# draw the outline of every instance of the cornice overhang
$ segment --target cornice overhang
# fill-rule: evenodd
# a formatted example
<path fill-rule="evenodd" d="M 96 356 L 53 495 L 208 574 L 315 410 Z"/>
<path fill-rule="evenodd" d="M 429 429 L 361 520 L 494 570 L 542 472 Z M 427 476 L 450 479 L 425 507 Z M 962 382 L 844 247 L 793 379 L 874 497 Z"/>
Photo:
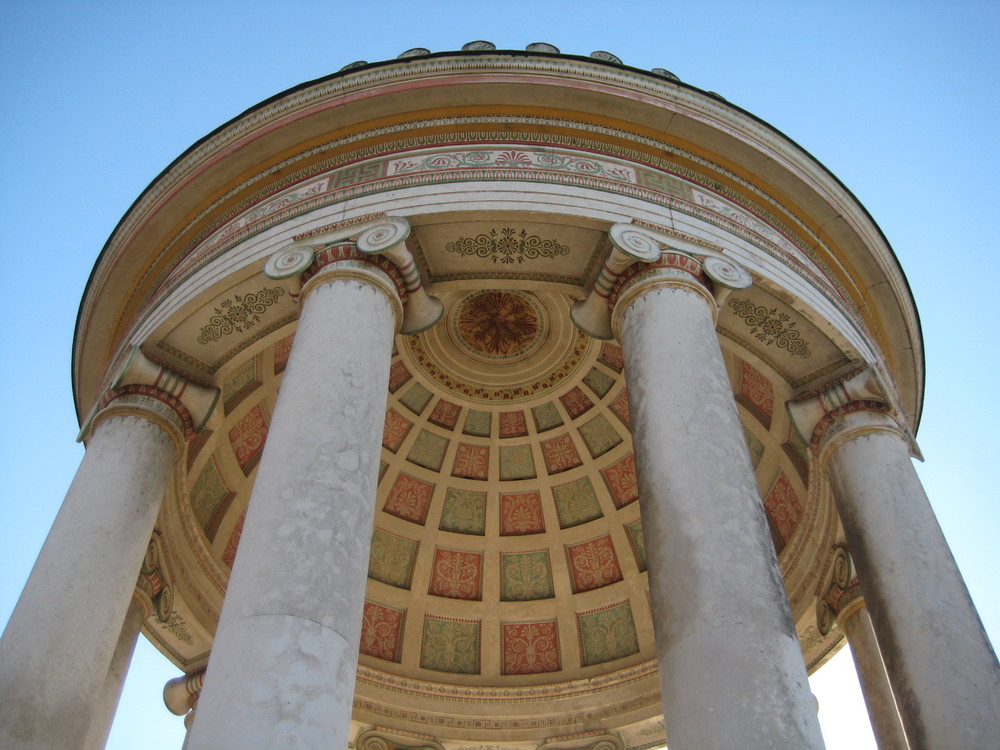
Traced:
<path fill-rule="evenodd" d="M 584 57 L 538 53 L 496 51 L 444 53 L 364 65 L 292 88 L 251 108 L 194 144 L 151 183 L 121 220 L 99 256 L 81 303 L 74 344 L 73 379 L 78 411 L 85 411 L 98 384 L 96 373 L 129 344 L 116 320 L 128 317 L 135 278 L 150 271 L 150 255 L 201 212 L 201 222 L 211 223 L 213 213 L 202 209 L 239 185 L 252 183 L 258 190 L 281 179 L 283 160 L 338 136 L 364 138 L 374 122 L 415 122 L 462 110 L 492 112 L 499 117 L 506 111 L 573 118 L 590 126 L 615 127 L 682 145 L 720 170 L 750 181 L 805 224 L 831 251 L 830 263 L 867 313 L 868 323 L 900 391 L 902 406 L 914 430 L 919 417 L 923 386 L 923 350 L 919 320 L 906 279 L 888 243 L 863 206 L 824 166 L 786 136 L 747 112 L 715 95 L 657 74 Z M 563 91 L 561 97 L 540 97 L 553 86 Z M 83 373 L 84 357 L 96 362 Z"/>

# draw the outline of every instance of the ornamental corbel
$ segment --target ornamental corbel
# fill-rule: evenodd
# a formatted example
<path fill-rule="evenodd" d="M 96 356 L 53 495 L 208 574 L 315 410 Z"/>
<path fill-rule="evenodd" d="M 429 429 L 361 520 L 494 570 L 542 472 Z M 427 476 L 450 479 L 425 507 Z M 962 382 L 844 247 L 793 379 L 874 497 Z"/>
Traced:
<path fill-rule="evenodd" d="M 614 337 L 609 300 L 622 275 L 627 268 L 637 262 L 649 264 L 659 259 L 663 249 L 657 235 L 633 225 L 620 223 L 613 225 L 608 233 L 612 244 L 612 251 L 604 263 L 587 297 L 573 304 L 569 315 L 576 327 L 591 337 L 602 340 L 609 340 Z"/>
<path fill-rule="evenodd" d="M 206 670 L 204 668 L 198 671 L 171 679 L 164 685 L 163 696 L 164 703 L 170 712 L 178 716 L 184 716 L 185 729 L 190 730 L 194 717 L 197 705 L 203 685 Z"/>
<path fill-rule="evenodd" d="M 537 747 L 537 750 L 624 750 L 625 746 L 620 736 L 616 734 L 591 733 L 559 738 L 554 738 L 546 741 Z"/>
<path fill-rule="evenodd" d="M 163 563 L 164 559 L 159 533 L 154 533 L 150 541 L 140 570 L 134 595 L 145 607 L 147 617 L 153 614 L 159 623 L 167 624 L 173 611 L 173 589 Z"/>
<path fill-rule="evenodd" d="M 644 227 L 625 223 L 613 225 L 609 231 L 612 251 L 602 267 L 586 299 L 574 304 L 571 310 L 571 319 L 578 328 L 592 337 L 606 340 L 614 337 L 614 324 L 611 310 L 619 298 L 618 292 L 627 286 L 634 286 L 644 280 L 659 284 L 686 285 L 706 295 L 710 292 L 718 311 L 732 290 L 748 288 L 752 283 L 752 275 L 736 263 L 720 255 L 696 254 L 669 247 L 669 237 Z M 628 269 L 638 263 L 646 264 L 651 270 L 634 273 Z M 644 276 L 657 276 L 664 277 L 658 280 Z"/>

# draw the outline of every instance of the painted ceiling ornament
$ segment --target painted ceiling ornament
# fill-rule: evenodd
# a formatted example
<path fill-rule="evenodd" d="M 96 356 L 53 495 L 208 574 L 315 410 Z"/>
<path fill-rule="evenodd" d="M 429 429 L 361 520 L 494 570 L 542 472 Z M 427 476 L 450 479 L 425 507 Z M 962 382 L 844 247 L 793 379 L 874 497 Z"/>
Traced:
<path fill-rule="evenodd" d="M 233 333 L 241 333 L 252 328 L 261 321 L 261 315 L 286 292 L 282 287 L 265 287 L 256 292 L 241 295 L 237 294 L 220 302 L 207 324 L 201 328 L 197 341 L 201 344 L 209 344 Z"/>
<path fill-rule="evenodd" d="M 811 353 L 807 344 L 796 327 L 796 323 L 787 313 L 779 312 L 777 308 L 772 308 L 756 305 L 748 299 L 729 299 L 728 305 L 744 322 L 750 329 L 750 333 L 759 341 L 768 346 L 774 345 L 794 356 L 809 358 Z"/>
<path fill-rule="evenodd" d="M 499 262 L 503 264 L 522 263 L 526 260 L 549 259 L 569 254 L 570 250 L 569 246 L 561 244 L 555 239 L 543 239 L 537 235 L 529 235 L 523 228 L 520 232 L 510 227 L 505 227 L 499 230 L 493 228 L 487 233 L 483 233 L 473 237 L 462 237 L 445 245 L 445 250 L 465 256 L 474 256 L 482 258 L 490 258 L 494 263 Z"/>
<path fill-rule="evenodd" d="M 544 318 L 540 306 L 525 293 L 513 291 L 493 290 L 473 294 L 461 301 L 453 317 L 453 331 L 462 349 L 480 359 L 507 361 L 529 355 L 544 339 Z"/>

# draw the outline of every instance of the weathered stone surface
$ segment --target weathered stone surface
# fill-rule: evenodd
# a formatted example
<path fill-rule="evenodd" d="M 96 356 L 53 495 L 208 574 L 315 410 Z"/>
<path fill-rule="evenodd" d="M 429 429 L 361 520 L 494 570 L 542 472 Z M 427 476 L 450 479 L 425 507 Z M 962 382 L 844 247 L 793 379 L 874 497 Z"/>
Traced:
<path fill-rule="evenodd" d="M 709 301 L 685 288 L 658 288 L 639 297 L 622 313 L 621 338 L 625 356 L 642 515 L 667 736 L 672 750 L 739 747 L 748 750 L 823 747 L 807 677 L 759 493 L 715 331 Z"/>
<path fill-rule="evenodd" d="M 99 700 L 176 454 L 174 441 L 162 428 L 139 416 L 109 416 L 96 426 L 83 460 L 0 643 L 0 746 L 7 750 L 72 750 L 83 747 L 95 706 Z"/>
<path fill-rule="evenodd" d="M 257 747 L 318 748 L 346 747 L 357 661 L 394 323 L 393 309 L 383 292 L 355 280 L 334 280 L 319 285 L 307 296 L 256 480 L 193 728 L 187 746 L 190 750 Z"/>
<path fill-rule="evenodd" d="M 824 437 L 830 452 L 829 477 L 881 651 L 910 745 L 912 749 L 979 748 L 994 746 L 1000 734 L 1000 666 L 911 462 L 907 443 L 890 417 L 872 412 L 857 412 L 845 415 Z"/>

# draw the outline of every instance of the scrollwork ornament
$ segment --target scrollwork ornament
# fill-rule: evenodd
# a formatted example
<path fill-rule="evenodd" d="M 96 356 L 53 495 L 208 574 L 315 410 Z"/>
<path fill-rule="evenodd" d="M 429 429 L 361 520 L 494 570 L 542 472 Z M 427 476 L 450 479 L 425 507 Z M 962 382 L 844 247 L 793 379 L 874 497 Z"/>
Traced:
<path fill-rule="evenodd" d="M 621 59 L 615 55 L 606 51 L 599 50 L 591 53 L 591 58 L 619 65 L 623 64 Z"/>
<path fill-rule="evenodd" d="M 158 620 L 162 623 L 168 623 L 173 609 L 173 593 L 171 587 L 165 585 L 157 596 L 155 602 L 156 615 Z"/>
<path fill-rule="evenodd" d="M 833 624 L 834 617 L 832 609 L 827 602 L 820 600 L 817 605 L 817 626 L 821 634 L 825 636 L 831 631 Z"/>
<path fill-rule="evenodd" d="M 728 289 L 736 290 L 748 288 L 752 283 L 752 275 L 742 267 L 727 259 L 713 256 L 706 258 L 703 262 L 703 268 L 706 275 L 716 284 Z"/>
<path fill-rule="evenodd" d="M 143 564 L 143 572 L 150 573 L 155 569 L 158 561 L 158 555 L 155 542 L 151 541 L 147 548 Z"/>
<path fill-rule="evenodd" d="M 391 750 L 389 744 L 385 739 L 378 737 L 368 737 L 364 744 L 363 750 Z"/>
<path fill-rule="evenodd" d="M 302 246 L 285 248 L 272 255 L 266 263 L 264 269 L 265 275 L 272 279 L 286 279 L 302 273 L 312 264 L 315 254 L 312 248 Z"/>
<path fill-rule="evenodd" d="M 851 574 L 850 563 L 846 552 L 841 548 L 837 552 L 833 562 L 833 582 L 841 589 L 846 590 L 850 584 L 851 578 Z"/>
<path fill-rule="evenodd" d="M 403 218 L 389 218 L 361 232 L 357 239 L 357 247 L 363 254 L 377 254 L 388 250 L 402 242 L 407 238 L 410 232 L 410 224 Z"/>
<path fill-rule="evenodd" d="M 478 40 L 467 43 L 461 47 L 462 51 L 494 51 L 496 48 L 495 44 L 484 40 Z"/>
<path fill-rule="evenodd" d="M 656 237 L 649 233 L 633 227 L 627 224 L 616 224 L 609 230 L 609 236 L 614 246 L 626 254 L 639 260 L 649 262 L 659 259 L 662 248 Z"/>

